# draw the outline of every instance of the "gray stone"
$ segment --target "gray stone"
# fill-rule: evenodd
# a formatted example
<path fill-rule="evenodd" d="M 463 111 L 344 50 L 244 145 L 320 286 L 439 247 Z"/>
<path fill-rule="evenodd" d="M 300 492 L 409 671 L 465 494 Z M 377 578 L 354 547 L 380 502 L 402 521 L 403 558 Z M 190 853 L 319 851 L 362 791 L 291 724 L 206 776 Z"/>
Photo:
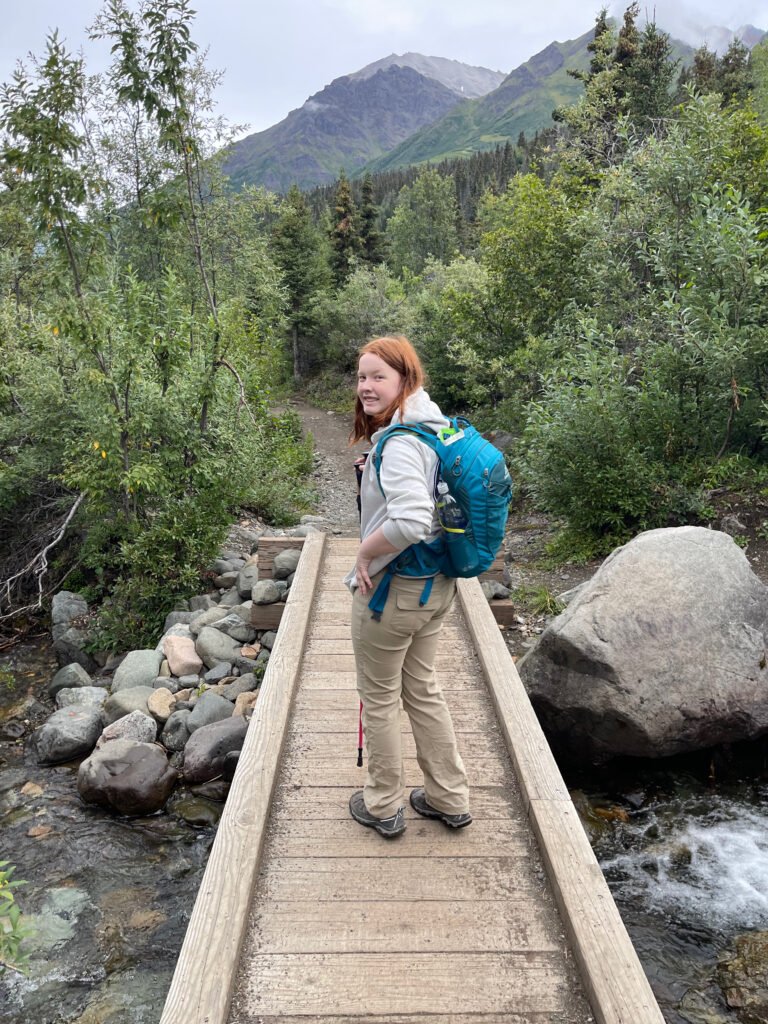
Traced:
<path fill-rule="evenodd" d="M 209 684 L 215 684 L 232 674 L 232 664 L 227 662 L 222 662 L 206 672 L 204 676 L 204 681 Z"/>
<path fill-rule="evenodd" d="M 164 633 L 167 633 L 174 626 L 180 624 L 189 624 L 195 613 L 188 610 L 173 610 L 166 616 L 164 624 Z"/>
<path fill-rule="evenodd" d="M 211 691 L 206 691 L 201 694 L 196 701 L 187 724 L 188 731 L 192 734 L 202 727 L 232 716 L 232 704 L 224 697 Z"/>
<path fill-rule="evenodd" d="M 158 746 L 123 739 L 113 741 L 96 751 L 80 765 L 77 782 L 78 792 L 85 801 L 111 808 L 123 815 L 143 815 L 152 814 L 163 808 L 177 780 L 177 771 L 169 765 L 164 753 Z"/>
<path fill-rule="evenodd" d="M 301 554 L 301 549 L 290 548 L 280 551 L 275 557 L 272 576 L 274 580 L 285 579 L 296 570 Z"/>
<path fill-rule="evenodd" d="M 203 595 L 198 595 L 191 597 L 189 603 L 191 611 L 196 612 L 203 611 L 215 606 L 216 603 L 213 597 L 207 594 Z"/>
<path fill-rule="evenodd" d="M 260 681 L 254 673 L 245 673 L 233 682 L 227 685 L 222 688 L 221 696 L 233 703 L 241 693 L 251 692 L 259 689 Z"/>
<path fill-rule="evenodd" d="M 226 754 L 223 759 L 221 766 L 221 774 L 224 780 L 232 782 L 239 760 L 240 754 L 240 750 L 233 750 Z"/>
<path fill-rule="evenodd" d="M 212 668 L 223 662 L 234 663 L 242 645 L 214 627 L 206 626 L 199 633 L 196 644 L 196 651 L 208 668 Z"/>
<path fill-rule="evenodd" d="M 557 599 L 561 604 L 568 605 L 578 596 L 579 596 L 587 585 L 588 580 L 578 585 L 558 595 L 557 594 Z"/>
<path fill-rule="evenodd" d="M 155 689 L 151 686 L 137 686 L 114 693 L 109 697 L 103 709 L 104 720 L 108 725 L 135 710 L 139 710 L 148 715 L 147 701 Z"/>
<path fill-rule="evenodd" d="M 236 716 L 208 725 L 197 730 L 190 738 L 184 750 L 184 778 L 189 783 L 198 783 L 210 780 L 221 774 L 221 770 L 224 759 L 229 752 L 241 750 L 244 742 L 248 724 L 244 716 Z"/>
<path fill-rule="evenodd" d="M 172 693 L 176 693 L 180 689 L 184 687 L 180 679 L 175 679 L 169 676 L 158 676 L 153 683 L 153 689 L 168 688 Z"/>
<path fill-rule="evenodd" d="M 54 698 L 61 689 L 67 688 L 84 687 L 93 685 L 91 677 L 79 663 L 75 662 L 65 666 L 57 671 L 48 686 L 48 695 Z"/>
<path fill-rule="evenodd" d="M 65 666 L 73 662 L 79 663 L 87 672 L 92 673 L 96 672 L 98 668 L 97 662 L 90 654 L 86 652 L 85 647 L 88 642 L 88 636 L 85 631 L 74 626 L 66 627 L 66 624 L 59 624 L 52 627 L 53 647 L 60 665 Z"/>
<path fill-rule="evenodd" d="M 236 585 L 238 573 L 232 569 L 215 577 L 213 582 L 216 587 L 222 590 L 230 588 Z"/>
<path fill-rule="evenodd" d="M 544 728 L 564 753 L 599 761 L 618 755 L 661 757 L 761 736 L 768 731 L 768 588 L 756 577 L 742 551 L 725 533 L 698 527 L 650 530 L 613 552 L 579 594 L 543 633 L 539 643 L 517 666 Z"/>
<path fill-rule="evenodd" d="M 240 570 L 237 577 L 236 585 L 239 595 L 244 599 L 251 599 L 253 586 L 258 582 L 259 576 L 259 568 L 257 564 L 246 566 Z"/>
<path fill-rule="evenodd" d="M 217 605 L 215 605 L 201 612 L 195 613 L 194 617 L 188 625 L 193 636 L 198 636 L 201 630 L 206 626 L 211 625 L 220 619 L 224 618 L 230 613 L 228 608 Z"/>
<path fill-rule="evenodd" d="M 94 686 L 82 686 L 73 688 L 62 688 L 57 692 L 55 700 L 57 708 L 71 707 L 76 705 L 100 708 L 107 699 L 109 694 L 106 688 Z"/>
<path fill-rule="evenodd" d="M 324 517 L 317 515 L 309 514 L 300 516 L 300 525 L 309 524 L 322 524 L 325 522 Z"/>
<path fill-rule="evenodd" d="M 252 620 L 252 613 L 253 601 L 249 600 L 235 606 L 231 609 L 231 613 L 239 616 L 246 623 L 250 624 Z"/>
<path fill-rule="evenodd" d="M 322 532 L 314 525 L 310 524 L 306 524 L 296 527 L 290 531 L 290 535 L 297 537 L 305 537 L 313 533 Z"/>
<path fill-rule="evenodd" d="M 231 562 L 237 560 L 243 561 L 242 557 L 240 552 L 233 550 L 235 549 L 222 548 L 219 554 L 220 558 Z"/>
<path fill-rule="evenodd" d="M 177 689 L 196 688 L 200 685 L 200 675 L 196 674 L 190 674 L 179 677 L 178 682 L 179 685 Z M 176 690 L 171 692 L 177 692 Z"/>
<path fill-rule="evenodd" d="M 213 624 L 213 628 L 221 631 L 234 640 L 238 640 L 240 644 L 249 643 L 256 638 L 256 630 L 250 625 L 244 622 L 239 615 L 233 613 L 222 619 L 218 620 Z"/>
<path fill-rule="evenodd" d="M 51 615 L 51 620 L 54 625 L 68 623 L 75 619 L 81 618 L 88 615 L 88 604 L 82 596 L 73 592 L 61 591 L 52 598 Z"/>
<path fill-rule="evenodd" d="M 509 563 L 504 563 L 502 579 L 503 584 L 511 590 L 519 590 L 524 584 L 524 574 Z"/>
<path fill-rule="evenodd" d="M 257 582 L 253 587 L 252 592 L 252 596 L 253 604 L 260 606 L 277 603 L 280 599 L 280 591 L 274 580 L 270 579 L 266 579 Z"/>
<path fill-rule="evenodd" d="M 510 593 L 509 589 L 497 581 L 493 580 L 482 580 L 481 587 L 488 601 L 496 599 L 501 599 L 509 597 Z"/>
<path fill-rule="evenodd" d="M 261 647 L 271 651 L 277 638 L 277 633 L 274 631 L 267 631 L 262 634 L 260 638 Z"/>
<path fill-rule="evenodd" d="M 164 646 L 165 642 L 168 638 L 173 636 L 185 638 L 193 638 L 189 624 L 185 623 L 177 623 L 163 633 L 155 649 L 159 653 L 164 657 Z"/>
<path fill-rule="evenodd" d="M 242 603 L 242 598 L 237 589 L 234 585 L 230 590 L 224 592 L 219 603 L 219 607 L 226 609 L 230 609 Z"/>
<path fill-rule="evenodd" d="M 290 573 L 284 582 L 286 589 L 290 589 L 294 580 L 295 576 L 295 571 Z M 278 588 L 284 581 L 277 581 Z"/>
<path fill-rule="evenodd" d="M 258 652 L 258 654 L 255 660 L 256 665 L 266 665 L 269 660 L 271 652 L 265 648 Z"/>
<path fill-rule="evenodd" d="M 220 557 L 215 560 L 212 568 L 216 575 L 222 575 L 226 573 L 231 573 L 234 571 L 234 567 L 228 559 Z"/>
<path fill-rule="evenodd" d="M 102 713 L 97 707 L 73 706 L 55 711 L 34 735 L 34 744 L 38 763 L 44 764 L 64 762 L 87 753 L 92 750 L 102 730 Z"/>
<path fill-rule="evenodd" d="M 191 709 L 181 709 L 173 712 L 166 722 L 161 735 L 160 740 L 165 748 L 175 752 L 183 750 L 189 738 L 190 733 L 187 727 L 187 721 L 191 713 Z"/>
<path fill-rule="evenodd" d="M 139 710 L 135 710 L 118 719 L 103 730 L 96 744 L 97 749 L 101 747 L 106 743 L 118 740 L 131 740 L 135 742 L 152 743 L 156 739 L 157 731 L 157 724 L 153 717 Z"/>
<path fill-rule="evenodd" d="M 115 671 L 111 688 L 113 693 L 137 687 L 153 687 L 155 680 L 159 674 L 159 670 L 163 659 L 161 653 L 155 650 L 135 650 L 129 652 L 119 667 Z"/>

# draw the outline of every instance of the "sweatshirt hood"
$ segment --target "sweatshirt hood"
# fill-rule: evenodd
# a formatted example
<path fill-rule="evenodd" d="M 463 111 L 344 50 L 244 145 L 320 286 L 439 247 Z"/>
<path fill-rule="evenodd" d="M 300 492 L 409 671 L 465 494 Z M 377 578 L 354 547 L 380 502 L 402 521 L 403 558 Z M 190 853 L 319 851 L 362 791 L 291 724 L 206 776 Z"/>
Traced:
<path fill-rule="evenodd" d="M 449 426 L 449 421 L 441 412 L 437 404 L 431 400 L 425 389 L 421 387 L 405 399 L 404 415 L 401 421 L 399 409 L 395 413 L 389 425 L 378 430 L 372 435 L 371 444 L 375 443 L 384 431 L 391 426 L 402 423 L 414 423 L 423 424 L 436 431 Z"/>

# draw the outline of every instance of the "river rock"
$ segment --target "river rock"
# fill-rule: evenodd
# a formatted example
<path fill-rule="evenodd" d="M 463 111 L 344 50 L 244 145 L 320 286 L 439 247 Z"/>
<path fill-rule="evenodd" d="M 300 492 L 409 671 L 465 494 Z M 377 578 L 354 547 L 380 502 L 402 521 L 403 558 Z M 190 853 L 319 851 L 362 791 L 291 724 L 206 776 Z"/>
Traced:
<path fill-rule="evenodd" d="M 181 624 L 189 624 L 196 613 L 188 610 L 173 610 L 166 616 L 164 624 L 164 634 L 173 626 Z"/>
<path fill-rule="evenodd" d="M 234 777 L 239 761 L 240 753 L 240 749 L 231 751 L 225 755 L 221 765 L 221 773 L 223 780 L 231 782 Z"/>
<path fill-rule="evenodd" d="M 148 711 L 156 721 L 162 725 L 166 722 L 172 713 L 175 707 L 175 701 L 174 694 L 169 690 L 165 688 L 154 689 L 147 702 Z"/>
<path fill-rule="evenodd" d="M 717 978 L 729 1007 L 736 1010 L 738 1018 L 744 1024 L 764 1024 L 768 1019 L 768 931 L 740 934 L 734 941 L 734 955 L 721 960 L 718 966 Z"/>
<path fill-rule="evenodd" d="M 123 739 L 113 741 L 96 751 L 80 765 L 77 783 L 78 792 L 85 801 L 112 808 L 122 815 L 143 815 L 155 813 L 164 806 L 177 779 L 177 772 L 168 763 L 164 753 L 158 746 Z"/>
<path fill-rule="evenodd" d="M 53 699 L 61 689 L 67 688 L 70 689 L 91 686 L 92 682 L 91 676 L 86 671 L 79 663 L 75 662 L 65 666 L 57 671 L 48 686 L 48 693 Z"/>
<path fill-rule="evenodd" d="M 242 598 L 247 599 L 251 598 L 252 590 L 259 578 L 259 571 L 258 564 L 252 564 L 240 570 L 237 576 L 236 585 L 238 592 Z"/>
<path fill-rule="evenodd" d="M 102 715 L 100 709 L 93 707 L 73 706 L 55 711 L 34 735 L 34 744 L 38 763 L 45 764 L 64 762 L 87 753 L 92 750 L 102 730 Z"/>
<path fill-rule="evenodd" d="M 177 677 L 188 675 L 197 675 L 203 668 L 202 660 L 196 652 L 194 640 L 190 637 L 169 636 L 164 640 L 163 651 L 167 658 L 172 674 Z"/>
<path fill-rule="evenodd" d="M 756 738 L 768 731 L 768 588 L 754 575 L 741 549 L 723 532 L 691 526 L 647 531 L 612 553 L 584 588 L 542 634 L 540 642 L 517 666 L 544 728 L 564 753 L 600 761 L 619 755 L 662 757 L 725 743 Z"/>
<path fill-rule="evenodd" d="M 218 620 L 226 617 L 230 612 L 227 608 L 214 605 L 214 606 L 195 614 L 189 624 L 190 630 L 193 636 L 198 636 L 200 632 L 205 626 L 213 624 Z"/>
<path fill-rule="evenodd" d="M 131 740 L 135 742 L 150 743 L 155 741 L 157 734 L 157 723 L 152 717 L 139 710 L 135 710 L 123 716 L 106 727 L 102 732 L 96 744 L 96 748 L 100 749 L 104 744 L 116 740 Z"/>
<path fill-rule="evenodd" d="M 246 623 L 250 624 L 252 620 L 252 613 L 253 601 L 250 599 L 241 604 L 234 606 L 231 610 L 231 614 L 236 614 Z"/>
<path fill-rule="evenodd" d="M 53 625 L 67 624 L 74 620 L 88 615 L 88 606 L 86 600 L 80 595 L 73 592 L 61 591 L 52 598 L 51 619 Z"/>
<path fill-rule="evenodd" d="M 109 694 L 106 688 L 93 686 L 83 686 L 72 688 L 61 688 L 56 695 L 55 702 L 58 709 L 77 705 L 100 708 L 108 698 Z"/>
<path fill-rule="evenodd" d="M 219 602 L 219 607 L 223 609 L 230 609 L 242 603 L 242 597 L 239 593 L 237 587 L 235 586 L 223 593 Z"/>
<path fill-rule="evenodd" d="M 218 822 L 222 813 L 222 808 L 205 799 L 194 796 L 187 796 L 173 804 L 172 813 L 181 818 L 190 825 L 214 827 Z"/>
<path fill-rule="evenodd" d="M 189 783 L 205 782 L 221 774 L 221 768 L 224 758 L 228 753 L 242 748 L 249 723 L 243 716 L 229 718 L 202 727 L 192 734 L 184 749 L 184 778 Z"/>
<path fill-rule="evenodd" d="M 220 682 L 232 674 L 232 664 L 227 662 L 222 662 L 206 672 L 203 677 L 206 684 L 215 684 Z"/>
<path fill-rule="evenodd" d="M 221 590 L 225 590 L 236 585 L 238 574 L 235 570 L 230 570 L 215 577 L 213 582 L 215 586 Z"/>
<path fill-rule="evenodd" d="M 155 679 L 153 686 L 154 689 L 168 689 L 172 693 L 176 693 L 183 685 L 180 679 L 176 679 L 169 676 L 160 676 Z M 193 678 L 197 680 L 198 676 Z"/>
<path fill-rule="evenodd" d="M 233 716 L 243 716 L 247 715 L 250 709 L 256 704 L 259 695 L 257 690 L 243 693 L 238 694 L 234 704 Z"/>
<path fill-rule="evenodd" d="M 114 673 L 111 689 L 113 694 L 121 691 L 138 687 L 152 687 L 159 673 L 162 660 L 162 654 L 155 650 L 135 650 L 128 653 L 126 657 Z"/>
<path fill-rule="evenodd" d="M 254 673 L 245 673 L 229 684 L 219 686 L 218 693 L 231 702 L 235 702 L 240 694 L 257 690 L 261 682 Z"/>
<path fill-rule="evenodd" d="M 220 630 L 233 639 L 237 640 L 241 643 L 247 643 L 256 638 L 256 631 L 252 626 L 248 624 L 236 613 L 232 613 L 214 623 L 213 628 Z"/>
<path fill-rule="evenodd" d="M 229 559 L 221 557 L 215 560 L 212 567 L 213 570 L 216 575 L 220 575 L 226 573 L 230 573 L 234 571 L 234 567 Z"/>
<path fill-rule="evenodd" d="M 65 666 L 73 662 L 78 662 L 88 673 L 94 673 L 98 668 L 97 661 L 84 649 L 89 640 L 86 632 L 82 629 L 65 624 L 55 624 L 52 628 L 53 647 L 60 665 Z"/>
<path fill-rule="evenodd" d="M 192 634 L 189 624 L 185 623 L 177 623 L 163 633 L 154 650 L 162 655 L 164 645 L 166 640 L 171 637 L 191 638 Z"/>
<path fill-rule="evenodd" d="M 277 637 L 276 631 L 270 631 L 263 632 L 260 638 L 261 647 L 270 651 L 272 650 Z"/>
<path fill-rule="evenodd" d="M 190 610 L 194 612 L 200 612 L 215 607 L 216 603 L 215 599 L 209 594 L 203 595 L 196 595 L 190 598 Z"/>
<path fill-rule="evenodd" d="M 227 699 L 212 691 L 204 691 L 195 702 L 194 707 L 187 723 L 188 730 L 192 734 L 202 727 L 232 716 L 232 704 Z"/>
<path fill-rule="evenodd" d="M 187 721 L 191 713 L 191 709 L 181 709 L 173 712 L 166 722 L 161 735 L 160 740 L 164 747 L 172 752 L 182 751 L 190 736 L 187 726 Z"/>
<path fill-rule="evenodd" d="M 275 603 L 280 600 L 280 592 L 274 580 L 270 579 L 266 579 L 260 581 L 255 584 L 252 590 L 252 598 L 253 604 L 261 606 Z"/>
<path fill-rule="evenodd" d="M 301 554 L 301 549 L 290 548 L 282 550 L 275 556 L 272 575 L 274 580 L 286 579 L 296 570 Z"/>
<path fill-rule="evenodd" d="M 136 709 L 149 716 L 147 703 L 154 690 L 152 686 L 138 686 L 122 690 L 111 695 L 104 706 L 103 713 L 105 722 L 109 724 L 130 713 Z"/>
<path fill-rule="evenodd" d="M 221 663 L 227 663 L 234 664 L 235 660 L 239 653 L 241 644 L 214 627 L 206 626 L 199 633 L 196 644 L 197 653 L 208 668 L 212 668 Z"/>

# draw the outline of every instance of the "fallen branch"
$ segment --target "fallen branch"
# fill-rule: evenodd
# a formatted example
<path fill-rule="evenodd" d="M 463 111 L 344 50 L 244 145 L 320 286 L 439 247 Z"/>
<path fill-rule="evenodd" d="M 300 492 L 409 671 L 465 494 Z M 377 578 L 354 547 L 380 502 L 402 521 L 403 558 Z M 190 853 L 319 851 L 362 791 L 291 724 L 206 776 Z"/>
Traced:
<path fill-rule="evenodd" d="M 263 435 L 261 427 L 254 416 L 248 403 L 245 393 L 244 385 L 240 376 L 235 368 L 226 359 L 220 359 L 217 364 L 227 368 L 234 376 L 238 383 L 240 391 L 240 397 L 238 405 L 238 415 L 241 408 L 245 408 L 249 415 L 254 426 L 263 440 Z"/>
<path fill-rule="evenodd" d="M 18 580 L 29 573 L 37 577 L 38 591 L 38 597 L 37 602 L 12 611 L 0 616 L 0 622 L 15 617 L 23 611 L 39 610 L 42 606 L 43 596 L 43 579 L 48 569 L 48 552 L 60 542 L 84 498 L 85 494 L 80 494 L 67 515 L 54 539 L 39 552 L 18 572 L 3 582 L 7 603 L 11 604 L 11 587 Z"/>

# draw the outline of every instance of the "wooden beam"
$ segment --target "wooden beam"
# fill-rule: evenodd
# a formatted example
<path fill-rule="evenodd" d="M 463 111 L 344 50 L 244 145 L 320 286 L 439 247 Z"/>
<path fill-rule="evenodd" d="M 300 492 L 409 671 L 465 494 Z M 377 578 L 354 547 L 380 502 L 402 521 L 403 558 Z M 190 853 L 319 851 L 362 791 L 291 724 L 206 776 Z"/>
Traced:
<path fill-rule="evenodd" d="M 224 1024 L 228 1014 L 242 942 L 246 929 L 251 896 L 261 860 L 265 832 L 283 748 L 289 714 L 304 649 L 314 594 L 325 543 L 325 534 L 315 532 L 306 539 L 296 577 L 286 604 L 284 626 L 278 633 L 202 882 L 197 896 L 161 1018 L 161 1024 Z"/>
<path fill-rule="evenodd" d="M 664 1019 L 625 928 L 516 669 L 477 579 L 458 580 L 460 601 L 477 651 L 538 842 L 590 1003 L 598 1024 L 664 1024 Z"/>

